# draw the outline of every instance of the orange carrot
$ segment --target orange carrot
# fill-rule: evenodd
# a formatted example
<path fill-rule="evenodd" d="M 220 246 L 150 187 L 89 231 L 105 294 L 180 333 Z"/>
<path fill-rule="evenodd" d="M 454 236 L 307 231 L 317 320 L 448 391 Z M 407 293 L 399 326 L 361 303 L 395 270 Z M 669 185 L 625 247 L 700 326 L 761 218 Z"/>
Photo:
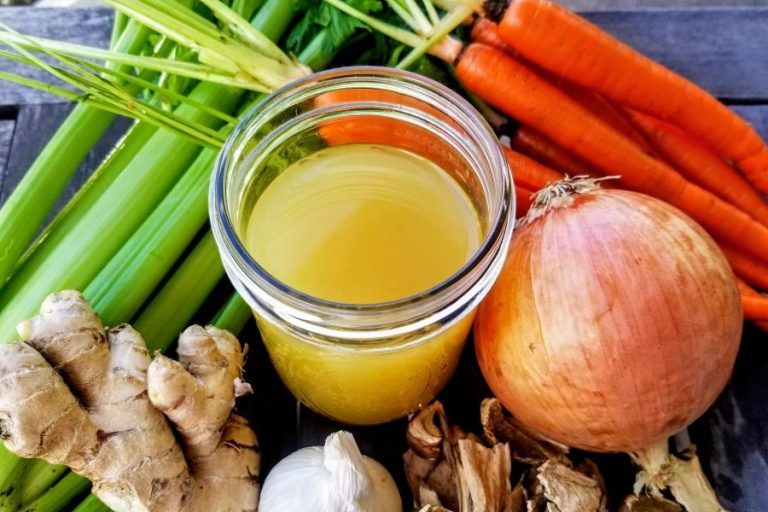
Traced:
<path fill-rule="evenodd" d="M 625 113 L 634 125 L 654 146 L 658 154 L 670 163 L 688 179 L 741 209 L 763 224 L 768 225 L 768 206 L 761 196 L 738 172 L 705 146 L 678 128 L 666 122 L 626 108 Z"/>
<path fill-rule="evenodd" d="M 617 131 L 630 139 L 634 142 L 643 150 L 650 154 L 653 154 L 653 149 L 644 138 L 625 117 L 625 116 L 605 99 L 599 95 L 568 82 L 560 80 L 558 85 L 562 90 L 592 113 Z"/>
<path fill-rule="evenodd" d="M 502 41 L 498 31 L 498 25 L 487 17 L 479 17 L 474 23 L 470 34 L 471 40 L 477 42 L 492 46 L 509 53 L 514 54 L 516 53 L 513 48 Z"/>
<path fill-rule="evenodd" d="M 629 123 L 608 101 L 596 94 L 564 80 L 560 76 L 527 63 L 551 82 L 562 89 L 594 114 L 601 118 L 618 131 L 632 139 L 642 148 L 650 152 L 651 150 L 647 143 L 634 129 Z M 480 17 L 475 21 L 471 33 L 471 39 L 475 42 L 481 43 L 491 46 L 520 59 L 518 53 L 501 39 L 498 25 L 488 18 Z"/>
<path fill-rule="evenodd" d="M 549 168 L 530 158 L 507 147 L 503 147 L 504 153 L 512 171 L 514 181 L 516 186 L 520 185 L 529 190 L 537 191 L 545 187 L 550 183 L 563 179 L 563 174 Z"/>
<path fill-rule="evenodd" d="M 568 151 L 529 126 L 520 125 L 510 139 L 512 148 L 551 168 L 571 176 L 590 175 L 594 173 L 588 165 Z"/>
<path fill-rule="evenodd" d="M 764 262 L 749 256 L 738 250 L 724 243 L 719 243 L 721 249 L 736 275 L 751 285 L 762 290 L 768 290 L 768 266 Z"/>
<path fill-rule="evenodd" d="M 331 145 L 358 143 L 367 143 L 387 145 L 408 150 L 432 160 L 449 172 L 462 169 L 465 164 L 454 151 L 444 145 L 436 144 L 433 136 L 424 128 L 394 118 L 371 115 L 358 115 L 327 121 L 320 126 L 318 131 L 323 140 Z M 416 98 L 390 91 L 371 89 L 346 89 L 319 95 L 315 100 L 316 107 L 329 107 L 348 103 L 365 102 L 381 102 L 404 106 L 423 111 L 459 129 L 455 121 L 446 114 Z"/>
<path fill-rule="evenodd" d="M 523 123 L 531 125 L 559 144 L 587 161 L 606 174 L 620 174 L 622 186 L 657 197 L 683 210 L 701 224 L 715 237 L 762 261 L 768 261 L 768 228 L 755 221 L 747 214 L 688 181 L 663 162 L 643 152 L 638 146 L 523 64 L 497 49 L 473 42 L 465 50 L 456 67 L 457 75 L 467 89 L 502 111 Z"/>
<path fill-rule="evenodd" d="M 745 318 L 758 322 L 764 322 L 768 321 L 768 298 L 763 296 L 757 297 L 741 295 L 741 299 Z"/>
<path fill-rule="evenodd" d="M 515 183 L 516 209 L 516 217 L 520 218 L 526 215 L 532 203 L 535 193 L 534 191 L 523 186 L 521 184 Z"/>
<path fill-rule="evenodd" d="M 746 283 L 737 277 L 736 279 L 736 283 L 742 297 L 762 298 L 765 297 L 755 290 Z M 756 325 L 765 331 L 768 331 L 768 321 L 755 321 Z M 747 316 L 747 311 L 745 307 L 745 318 L 753 320 Z"/>
<path fill-rule="evenodd" d="M 512 0 L 499 24 L 500 38 L 533 63 L 577 84 L 600 94 L 609 100 L 673 123 L 736 163 L 749 179 L 761 192 L 768 193 L 768 146 L 751 126 L 710 94 L 688 80 L 637 52 L 579 16 L 548 0 Z"/>

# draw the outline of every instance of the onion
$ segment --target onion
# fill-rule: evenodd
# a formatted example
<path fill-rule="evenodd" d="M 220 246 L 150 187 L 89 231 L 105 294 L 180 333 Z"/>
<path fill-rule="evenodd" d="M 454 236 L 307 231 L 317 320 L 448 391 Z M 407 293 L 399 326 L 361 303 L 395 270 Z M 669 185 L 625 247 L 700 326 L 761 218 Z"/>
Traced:
<path fill-rule="evenodd" d="M 539 435 L 570 446 L 600 452 L 631 452 L 641 461 L 647 459 L 649 447 L 666 446 L 667 437 L 687 427 L 709 407 L 726 384 L 733 369 L 743 325 L 741 303 L 732 271 L 714 241 L 691 219 L 671 206 L 651 197 L 629 191 L 600 189 L 594 180 L 576 179 L 558 182 L 539 193 L 531 209 L 516 232 L 502 274 L 479 309 L 474 331 L 478 363 L 493 392 L 525 428 Z"/>

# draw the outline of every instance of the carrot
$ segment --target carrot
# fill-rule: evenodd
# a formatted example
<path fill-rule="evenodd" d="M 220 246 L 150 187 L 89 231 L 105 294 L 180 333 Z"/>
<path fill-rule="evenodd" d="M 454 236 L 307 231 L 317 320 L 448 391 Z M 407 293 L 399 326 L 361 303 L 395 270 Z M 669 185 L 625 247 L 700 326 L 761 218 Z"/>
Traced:
<path fill-rule="evenodd" d="M 760 195 L 738 172 L 705 146 L 678 128 L 666 122 L 626 108 L 625 113 L 634 125 L 654 146 L 658 154 L 670 163 L 688 179 L 741 209 L 763 224 L 768 226 L 768 206 Z"/>
<path fill-rule="evenodd" d="M 551 168 L 571 176 L 590 175 L 594 173 L 588 165 L 568 151 L 527 125 L 520 125 L 511 137 L 510 142 L 512 148 Z"/>
<path fill-rule="evenodd" d="M 356 143 L 366 143 L 388 145 L 408 150 L 432 160 L 447 171 L 460 173 L 465 164 L 456 151 L 446 145 L 436 144 L 433 136 L 424 128 L 390 117 L 363 114 L 325 121 L 321 124 L 318 131 L 323 140 L 330 145 L 336 145 Z M 420 110 L 445 122 L 460 130 L 460 126 L 446 114 L 416 98 L 390 91 L 371 89 L 346 89 L 322 94 L 315 98 L 315 107 L 331 107 L 346 104 L 365 102 L 378 102 L 394 104 Z"/>
<path fill-rule="evenodd" d="M 523 123 L 531 125 L 556 142 L 593 165 L 606 174 L 620 174 L 622 186 L 657 197 L 683 210 L 696 220 L 715 237 L 762 261 L 768 261 L 768 229 L 738 209 L 688 181 L 663 162 L 645 153 L 633 142 L 613 129 L 574 100 L 514 58 L 492 47 L 473 42 L 465 50 L 456 67 L 457 75 L 466 88 L 503 112 Z"/>
<path fill-rule="evenodd" d="M 764 322 L 768 321 L 768 298 L 763 296 L 757 297 L 741 295 L 741 299 L 745 318 L 754 321 Z"/>
<path fill-rule="evenodd" d="M 520 218 L 526 215 L 532 203 L 535 192 L 532 190 L 516 183 L 514 189 L 515 189 L 516 203 L 516 217 Z"/>
<path fill-rule="evenodd" d="M 470 35 L 471 40 L 477 42 L 492 46 L 514 55 L 516 53 L 513 48 L 502 41 L 498 31 L 498 24 L 485 17 L 479 17 L 474 23 Z"/>
<path fill-rule="evenodd" d="M 768 290 L 768 265 L 757 259 L 749 256 L 738 250 L 724 243 L 719 243 L 721 249 L 736 275 L 751 285 L 763 290 Z"/>
<path fill-rule="evenodd" d="M 549 168 L 530 158 L 507 147 L 503 147 L 504 153 L 512 171 L 514 181 L 516 186 L 520 185 L 529 190 L 537 191 L 545 187 L 550 183 L 563 179 L 563 174 Z"/>
<path fill-rule="evenodd" d="M 736 279 L 736 283 L 743 300 L 744 297 L 759 298 L 763 298 L 765 297 L 755 290 L 746 283 L 737 277 Z M 756 321 L 755 324 L 763 330 L 768 332 L 768 321 Z M 745 307 L 745 318 L 752 320 L 753 319 L 747 316 L 747 310 Z"/>
<path fill-rule="evenodd" d="M 558 85 L 562 90 L 592 113 L 617 131 L 630 139 L 634 142 L 644 151 L 653 155 L 653 149 L 645 139 L 626 118 L 622 113 L 601 96 L 565 81 L 560 81 Z"/>
<path fill-rule="evenodd" d="M 548 0 L 512 0 L 498 26 L 501 39 L 533 63 L 577 84 L 600 94 L 611 101 L 671 122 L 735 162 L 753 184 L 763 193 L 768 193 L 768 147 L 752 127 L 710 94 L 688 80 L 637 52 L 579 16 Z"/>
<path fill-rule="evenodd" d="M 561 76 L 552 73 L 546 70 L 538 69 L 532 63 L 527 63 L 551 82 L 562 89 L 586 108 L 617 130 L 635 141 L 642 148 L 650 152 L 651 148 L 647 143 L 634 129 L 624 117 L 605 99 L 594 93 L 563 80 Z M 485 17 L 479 17 L 474 23 L 470 36 L 473 41 L 491 46 L 522 60 L 517 52 L 511 46 L 506 44 L 500 37 L 498 24 Z"/>

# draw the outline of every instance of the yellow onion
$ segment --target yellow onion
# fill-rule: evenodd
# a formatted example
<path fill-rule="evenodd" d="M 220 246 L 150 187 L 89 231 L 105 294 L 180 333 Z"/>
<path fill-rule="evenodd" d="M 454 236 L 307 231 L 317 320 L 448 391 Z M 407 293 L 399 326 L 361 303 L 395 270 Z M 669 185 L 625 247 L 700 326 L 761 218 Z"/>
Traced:
<path fill-rule="evenodd" d="M 673 207 L 651 197 L 627 191 L 601 189 L 591 180 L 577 179 L 560 182 L 539 193 L 530 212 L 516 232 L 501 276 L 479 309 L 474 333 L 479 365 L 492 390 L 523 426 L 544 437 L 570 446 L 595 451 L 619 451 L 639 453 L 689 425 L 709 407 L 728 381 L 736 357 L 743 324 L 742 309 L 731 269 L 714 241 L 692 220 Z"/>

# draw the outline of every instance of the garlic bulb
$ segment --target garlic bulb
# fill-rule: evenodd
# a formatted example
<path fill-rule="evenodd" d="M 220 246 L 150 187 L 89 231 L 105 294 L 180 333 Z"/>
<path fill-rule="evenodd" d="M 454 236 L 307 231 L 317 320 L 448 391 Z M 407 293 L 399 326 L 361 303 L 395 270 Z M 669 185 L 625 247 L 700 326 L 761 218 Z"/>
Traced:
<path fill-rule="evenodd" d="M 259 512 L 297 512 L 310 510 L 316 512 L 402 512 L 402 503 L 395 483 L 388 471 L 376 461 L 361 454 L 351 433 L 341 431 L 328 436 L 324 447 L 311 447 L 300 449 L 279 462 L 267 476 L 262 489 Z"/>

